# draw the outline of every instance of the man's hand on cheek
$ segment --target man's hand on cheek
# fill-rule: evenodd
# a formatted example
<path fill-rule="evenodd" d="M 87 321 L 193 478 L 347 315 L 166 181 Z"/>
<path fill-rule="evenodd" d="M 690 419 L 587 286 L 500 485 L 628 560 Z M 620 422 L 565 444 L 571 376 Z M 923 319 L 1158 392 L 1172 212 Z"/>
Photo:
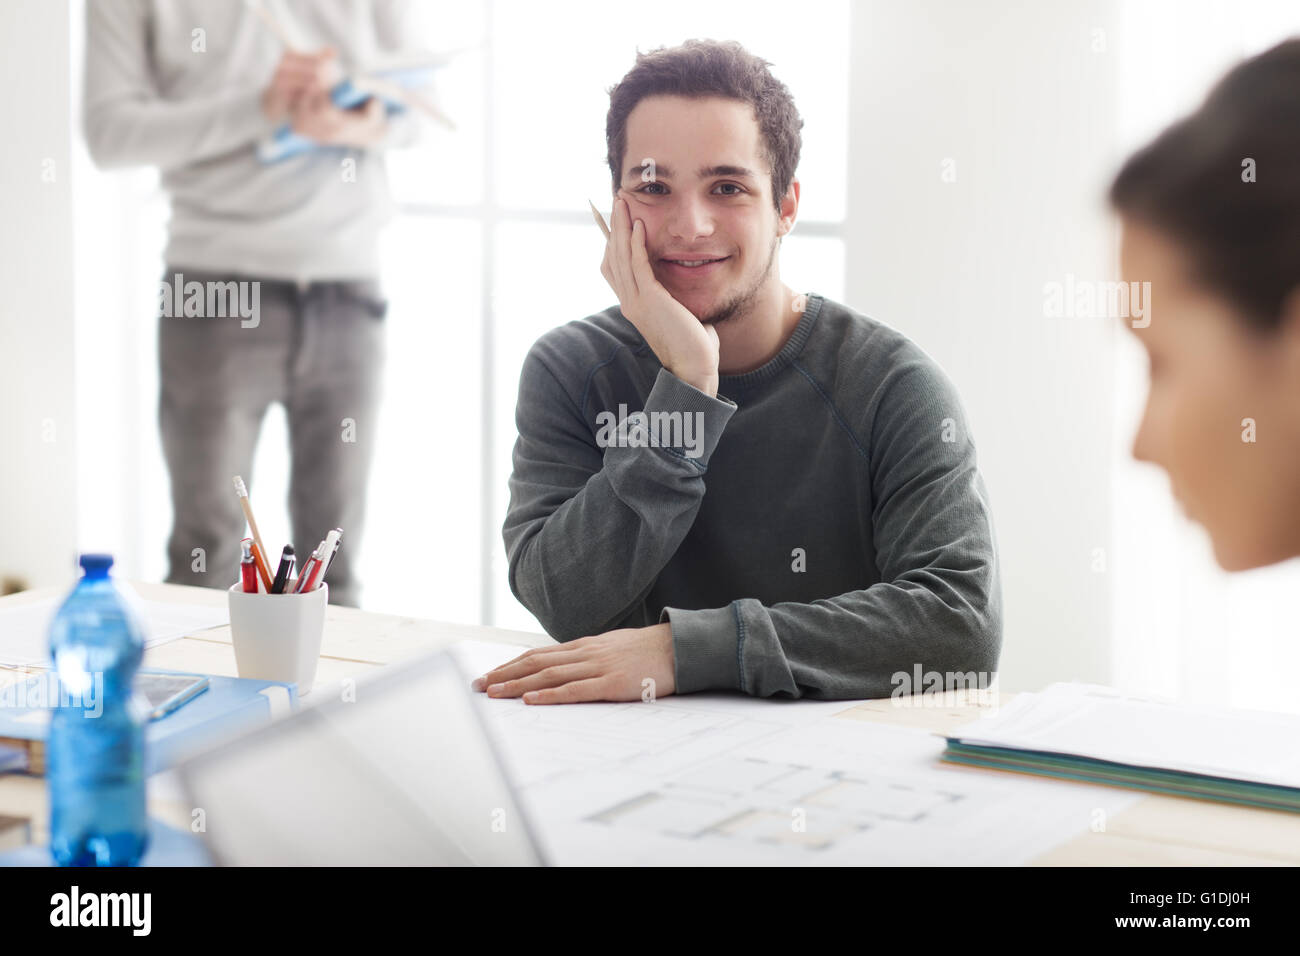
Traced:
<path fill-rule="evenodd" d="M 648 627 L 615 630 L 550 647 L 532 649 L 473 681 L 472 688 L 494 697 L 522 697 L 527 704 L 569 703 L 585 701 L 631 701 L 668 696 L 675 691 L 675 664 L 671 625 L 664 623 Z"/>
<path fill-rule="evenodd" d="M 610 233 L 601 267 L 602 274 L 618 297 L 623 314 L 638 330 L 667 370 L 682 380 L 711 396 L 716 396 L 718 382 L 719 342 L 717 331 L 710 325 L 704 325 L 655 278 L 648 252 L 644 221 L 632 219 L 630 208 L 620 191 L 614 202 Z"/>

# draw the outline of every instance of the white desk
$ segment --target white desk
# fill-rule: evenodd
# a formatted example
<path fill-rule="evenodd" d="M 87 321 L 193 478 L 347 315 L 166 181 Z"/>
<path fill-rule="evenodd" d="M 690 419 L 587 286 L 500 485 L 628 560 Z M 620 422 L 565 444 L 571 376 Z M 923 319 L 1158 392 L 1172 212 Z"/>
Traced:
<path fill-rule="evenodd" d="M 1036 865 L 1300 865 L 1300 814 L 1236 807 L 1188 799 L 1150 795 L 1110 819 L 1103 834 L 1082 829 L 1078 836 L 1034 860 Z M 542 646 L 552 642 L 546 635 L 487 627 L 443 623 L 330 606 L 328 610 L 316 683 L 318 688 L 467 638 L 517 647 Z M 223 626 L 147 650 L 146 666 L 237 677 L 229 629 Z M 869 720 L 944 732 L 976 717 L 974 708 L 900 708 L 887 699 L 847 706 L 837 719 Z M 0 776 L 0 814 L 30 818 L 35 841 L 47 840 L 46 780 L 11 774 Z M 163 601 L 223 605 L 225 592 L 172 585 L 133 583 L 142 597 Z M 188 809 L 153 798 L 149 812 L 179 827 L 188 828 Z M 46 599 L 58 592 L 48 588 L 0 598 L 0 605 Z M 970 768 L 955 768 L 958 772 L 998 773 Z M 7 681 L 6 671 L 0 668 L 0 687 Z"/>

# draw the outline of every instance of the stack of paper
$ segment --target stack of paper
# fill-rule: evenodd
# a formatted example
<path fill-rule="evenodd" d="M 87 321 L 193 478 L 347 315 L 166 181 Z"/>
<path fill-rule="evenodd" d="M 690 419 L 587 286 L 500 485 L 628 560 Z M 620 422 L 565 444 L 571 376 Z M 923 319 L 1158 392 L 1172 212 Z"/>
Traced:
<path fill-rule="evenodd" d="M 44 666 L 50 662 L 49 631 L 53 618 L 64 597 L 0 606 L 0 666 Z M 146 648 L 170 642 L 202 630 L 229 624 L 229 613 L 227 604 L 214 606 L 142 600 L 123 588 L 145 631 Z"/>
<path fill-rule="evenodd" d="M 965 726 L 949 737 L 943 759 L 947 762 L 1056 777 L 1300 813 L 1300 715 L 1186 706 L 1151 698 L 1131 696 L 1109 687 L 1079 684 L 1054 684 L 1041 693 L 1019 695 L 997 715 Z"/>

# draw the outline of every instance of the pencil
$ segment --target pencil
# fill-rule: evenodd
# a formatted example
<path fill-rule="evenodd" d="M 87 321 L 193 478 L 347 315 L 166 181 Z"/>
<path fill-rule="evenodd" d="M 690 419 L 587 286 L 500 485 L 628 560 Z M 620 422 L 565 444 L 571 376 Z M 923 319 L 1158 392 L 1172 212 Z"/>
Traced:
<path fill-rule="evenodd" d="M 589 199 L 589 205 L 596 222 L 607 240 L 611 234 L 610 230 L 606 224 L 602 215 L 592 201 Z"/>
<path fill-rule="evenodd" d="M 269 593 L 273 582 L 264 556 L 265 552 L 250 504 L 245 483 L 240 476 L 234 476 L 233 481 L 237 495 L 249 526 L 253 540 L 252 553 L 264 585 Z"/>
<path fill-rule="evenodd" d="M 244 0 L 245 6 L 260 18 L 277 37 L 286 49 L 297 53 L 296 47 L 283 24 L 268 10 L 262 4 L 259 0 Z"/>

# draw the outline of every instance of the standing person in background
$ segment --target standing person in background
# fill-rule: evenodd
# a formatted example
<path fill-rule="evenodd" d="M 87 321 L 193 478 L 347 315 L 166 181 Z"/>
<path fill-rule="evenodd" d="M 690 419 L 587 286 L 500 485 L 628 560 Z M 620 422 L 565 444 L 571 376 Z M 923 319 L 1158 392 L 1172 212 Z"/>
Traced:
<path fill-rule="evenodd" d="M 289 507 L 295 550 L 306 555 L 329 528 L 342 527 L 349 539 L 330 569 L 330 601 L 355 606 L 359 592 L 355 566 L 376 424 L 386 305 L 378 284 L 377 240 L 391 207 L 382 151 L 415 141 L 419 124 L 411 112 L 389 115 L 377 99 L 347 111 L 332 104 L 328 91 L 344 70 L 361 69 L 397 52 L 405 39 L 406 4 L 381 0 L 289 0 L 265 5 L 281 36 L 247 4 L 225 0 L 97 0 L 88 4 L 84 121 L 89 153 L 101 168 L 156 165 L 171 203 L 163 289 L 237 288 L 256 315 L 202 314 L 160 295 L 159 366 L 161 439 L 171 481 L 174 522 L 168 546 L 169 582 L 226 588 L 237 566 L 244 519 L 230 479 L 249 475 L 262 420 L 273 401 L 286 408 L 291 450 Z M 255 148 L 284 123 L 320 147 L 271 163 L 260 162 Z"/>
<path fill-rule="evenodd" d="M 1237 66 L 1211 92 L 1202 106 L 1126 161 L 1109 194 L 1123 224 L 1122 269 L 1125 281 L 1150 283 L 1150 324 L 1132 328 L 1150 357 L 1150 388 L 1132 454 L 1164 469 L 1185 512 L 1209 532 L 1217 562 L 1229 572 L 1259 567 L 1300 556 L 1300 37 L 1285 42 Z"/>

